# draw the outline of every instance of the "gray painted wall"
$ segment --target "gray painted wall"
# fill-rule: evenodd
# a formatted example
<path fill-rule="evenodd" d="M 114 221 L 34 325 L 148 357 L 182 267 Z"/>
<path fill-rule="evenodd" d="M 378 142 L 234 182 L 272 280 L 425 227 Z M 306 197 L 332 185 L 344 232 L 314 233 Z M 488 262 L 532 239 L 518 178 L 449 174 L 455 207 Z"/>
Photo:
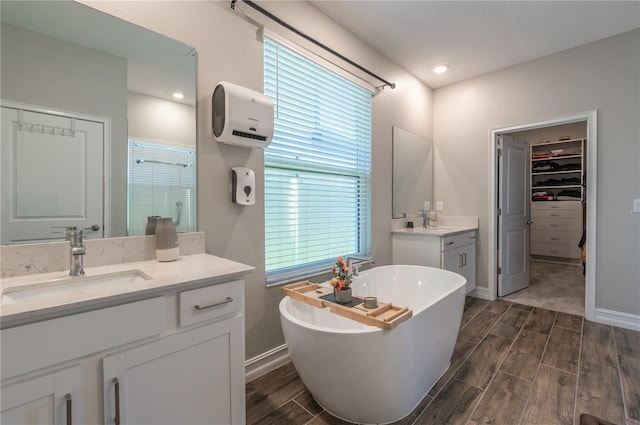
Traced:
<path fill-rule="evenodd" d="M 632 214 L 632 201 L 640 196 L 640 30 L 636 30 L 436 90 L 434 94 L 434 138 L 436 146 L 435 173 L 435 198 L 445 201 L 445 213 L 452 215 L 476 215 L 480 217 L 478 272 L 478 286 L 487 287 L 488 261 L 489 164 L 490 152 L 489 130 L 522 124 L 598 109 L 598 162 L 597 247 L 588 247 L 587 251 L 597 249 L 595 308 L 640 315 L 640 214 Z"/>
<path fill-rule="evenodd" d="M 264 199 L 262 191 L 257 190 L 255 206 L 240 206 L 230 203 L 230 168 L 234 166 L 248 166 L 256 172 L 256 187 L 263 187 L 263 151 L 216 143 L 211 133 L 211 95 L 217 83 L 224 79 L 262 92 L 263 80 L 263 55 L 262 44 L 257 35 L 257 27 L 229 9 L 229 2 L 163 2 L 160 8 L 156 2 L 82 2 L 111 14 L 190 45 L 197 49 L 197 91 L 198 217 L 199 229 L 206 232 L 206 249 L 209 253 L 256 266 L 256 272 L 246 278 L 246 358 L 254 357 L 284 343 L 279 320 L 278 303 L 282 297 L 279 287 L 266 289 L 264 282 Z M 433 135 L 432 116 L 432 91 L 408 73 L 378 54 L 306 3 L 294 2 L 267 2 L 266 7 L 273 13 L 396 84 L 396 90 L 386 89 L 373 99 L 373 150 L 372 154 L 373 214 L 372 235 L 373 255 L 377 265 L 389 264 L 391 259 L 390 221 L 391 217 L 391 154 L 392 126 L 396 125 L 429 138 Z M 270 21 L 255 16 L 275 31 L 283 31 Z M 240 5 L 248 13 L 249 7 Z"/>

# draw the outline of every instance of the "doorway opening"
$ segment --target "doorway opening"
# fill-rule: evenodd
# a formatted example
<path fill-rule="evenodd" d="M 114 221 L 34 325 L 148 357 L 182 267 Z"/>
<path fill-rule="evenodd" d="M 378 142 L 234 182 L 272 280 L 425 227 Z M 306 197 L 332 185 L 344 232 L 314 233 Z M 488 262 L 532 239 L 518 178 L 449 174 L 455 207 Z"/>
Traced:
<path fill-rule="evenodd" d="M 491 180 L 489 241 L 490 247 L 489 298 L 503 297 L 508 300 L 584 316 L 592 321 L 595 314 L 595 233 L 597 118 L 596 111 L 584 113 L 528 124 L 491 130 Z M 583 260 L 586 247 L 590 247 L 588 254 Z"/>

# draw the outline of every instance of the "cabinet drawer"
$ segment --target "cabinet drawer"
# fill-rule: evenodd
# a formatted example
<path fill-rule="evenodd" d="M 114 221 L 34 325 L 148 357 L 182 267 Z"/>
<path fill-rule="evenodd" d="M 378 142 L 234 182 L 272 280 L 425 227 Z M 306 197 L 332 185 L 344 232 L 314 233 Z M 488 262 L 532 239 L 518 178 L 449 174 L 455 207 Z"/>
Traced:
<path fill-rule="evenodd" d="M 229 282 L 183 292 L 179 293 L 179 322 L 180 326 L 187 326 L 196 323 L 211 320 L 238 312 L 242 313 L 244 308 L 243 304 L 244 298 L 244 281 L 239 280 Z"/>
<path fill-rule="evenodd" d="M 531 242 L 549 243 L 556 244 L 565 244 L 575 246 L 577 247 L 580 240 L 582 236 L 582 232 L 570 231 L 552 231 L 535 231 L 531 232 Z"/>
<path fill-rule="evenodd" d="M 537 218 L 532 218 L 532 222 L 531 227 L 532 231 L 543 230 L 566 231 L 582 231 L 582 219 L 564 218 L 547 218 L 539 217 Z"/>
<path fill-rule="evenodd" d="M 582 210 L 582 201 L 540 201 L 538 202 L 531 202 L 531 210 Z"/>
<path fill-rule="evenodd" d="M 568 258 L 577 259 L 581 258 L 581 250 L 575 245 L 559 244 L 543 243 L 531 242 L 531 255 L 541 255 L 546 256 Z"/>
<path fill-rule="evenodd" d="M 562 218 L 571 218 L 582 219 L 582 209 L 531 209 L 531 217 L 534 218 L 542 217 L 555 218 L 557 217 Z"/>
<path fill-rule="evenodd" d="M 444 251 L 467 245 L 476 243 L 476 230 L 463 233 L 447 236 L 441 238 L 441 251 Z"/>
<path fill-rule="evenodd" d="M 2 341 L 2 379 L 60 363 L 156 335 L 164 332 L 165 318 L 165 310 L 164 297 L 150 299 L 48 320 L 2 330 L 0 334 Z"/>

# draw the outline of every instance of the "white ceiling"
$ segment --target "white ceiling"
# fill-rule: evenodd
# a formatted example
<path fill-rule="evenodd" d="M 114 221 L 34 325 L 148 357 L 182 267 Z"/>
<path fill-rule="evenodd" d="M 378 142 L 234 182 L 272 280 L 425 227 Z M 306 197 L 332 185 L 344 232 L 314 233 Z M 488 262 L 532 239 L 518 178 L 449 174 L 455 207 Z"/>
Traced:
<path fill-rule="evenodd" d="M 433 89 L 588 43 L 640 27 L 640 1 L 476 1 L 342 0 L 338 1 L 310 0 L 311 4 L 379 52 L 413 74 Z M 447 73 L 438 75 L 433 72 L 433 67 L 446 63 L 450 68 Z"/>

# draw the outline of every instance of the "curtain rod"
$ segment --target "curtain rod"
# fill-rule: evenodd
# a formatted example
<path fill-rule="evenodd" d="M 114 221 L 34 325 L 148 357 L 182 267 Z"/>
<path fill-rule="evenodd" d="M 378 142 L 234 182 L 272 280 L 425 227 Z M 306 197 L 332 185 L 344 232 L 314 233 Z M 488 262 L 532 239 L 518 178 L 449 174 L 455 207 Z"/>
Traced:
<path fill-rule="evenodd" d="M 316 45 L 360 70 L 380 81 L 384 83 L 384 84 L 381 88 L 388 86 L 392 89 L 394 89 L 396 85 L 384 79 L 348 58 L 336 51 L 299 30 L 277 17 L 254 2 L 249 0 L 241 0 L 246 4 L 275 22 L 282 26 Z M 236 0 L 231 0 L 231 9 L 235 9 Z"/>

